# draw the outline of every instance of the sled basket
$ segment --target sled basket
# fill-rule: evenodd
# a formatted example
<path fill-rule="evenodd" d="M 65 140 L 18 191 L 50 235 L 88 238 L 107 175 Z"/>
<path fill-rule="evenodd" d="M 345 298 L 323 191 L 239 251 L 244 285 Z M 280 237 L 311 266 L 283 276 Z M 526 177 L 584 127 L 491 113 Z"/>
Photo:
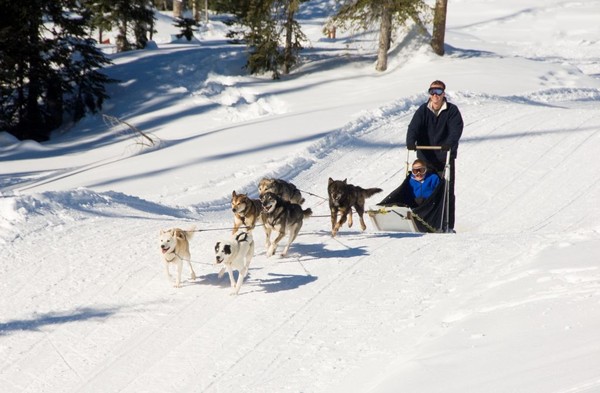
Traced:
<path fill-rule="evenodd" d="M 449 191 L 449 161 L 450 153 L 448 150 L 444 175 L 430 197 L 418 206 L 412 199 L 410 191 L 410 176 L 408 172 L 402 184 L 376 205 L 371 207 L 367 212 L 374 226 L 381 231 L 417 233 L 438 233 L 447 232 Z M 419 147 L 423 149 L 440 149 L 440 147 Z"/>

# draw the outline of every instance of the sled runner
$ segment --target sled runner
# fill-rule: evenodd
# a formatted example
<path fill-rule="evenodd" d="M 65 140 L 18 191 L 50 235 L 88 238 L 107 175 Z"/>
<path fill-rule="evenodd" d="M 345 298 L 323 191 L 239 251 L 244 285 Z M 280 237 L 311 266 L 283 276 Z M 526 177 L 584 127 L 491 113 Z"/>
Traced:
<path fill-rule="evenodd" d="M 402 184 L 376 205 L 371 207 L 367 212 L 375 227 L 381 231 L 421 233 L 443 233 L 448 232 L 447 224 L 448 220 L 449 189 L 450 171 L 449 165 L 450 159 L 450 151 L 447 151 L 444 172 L 438 185 L 431 196 L 418 206 L 412 198 L 409 185 L 410 173 L 408 158 L 409 154 L 407 152 L 406 176 Z M 429 150 L 442 150 L 442 146 L 420 146 L 416 149 Z"/>

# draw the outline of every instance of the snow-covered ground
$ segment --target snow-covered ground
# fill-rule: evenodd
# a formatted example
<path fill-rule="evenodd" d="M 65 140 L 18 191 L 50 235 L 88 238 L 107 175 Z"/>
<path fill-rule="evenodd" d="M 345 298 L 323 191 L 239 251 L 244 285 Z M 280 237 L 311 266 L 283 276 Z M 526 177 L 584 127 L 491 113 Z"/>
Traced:
<path fill-rule="evenodd" d="M 243 49 L 226 43 L 224 26 L 214 19 L 194 43 L 170 41 L 174 30 L 167 15 L 161 15 L 153 49 L 116 55 L 108 73 L 122 82 L 112 87 L 104 112 L 136 127 L 154 140 L 154 146 L 125 127 L 96 115 L 60 132 L 49 143 L 18 142 L 0 133 L 0 391 L 5 392 L 474 392 L 574 393 L 600 392 L 600 110 L 600 9 L 597 0 L 520 1 L 456 0 L 449 3 L 446 57 L 434 56 L 426 42 L 411 31 L 395 40 L 386 73 L 375 72 L 373 35 L 339 32 L 336 41 L 324 38 L 321 31 L 334 0 L 304 3 L 300 19 L 311 42 L 300 68 L 279 81 L 243 75 Z M 446 81 L 449 100 L 458 105 L 466 122 L 457 162 L 457 235 L 389 233 L 345 227 L 335 239 L 330 236 L 326 190 L 328 177 L 385 190 L 368 201 L 373 204 L 399 184 L 406 168 L 405 132 L 415 108 L 427 99 L 426 89 L 434 78 Z M 254 194 L 262 176 L 281 177 L 300 187 L 316 216 L 307 220 L 288 257 L 265 257 L 263 229 L 254 230 L 257 248 L 248 279 L 237 297 L 229 296 L 228 279 L 218 280 L 212 252 L 215 241 L 227 236 L 233 223 L 229 202 L 232 190 Z M 190 245 L 198 278 L 176 289 L 166 281 L 158 246 L 160 228 L 198 226 Z"/>

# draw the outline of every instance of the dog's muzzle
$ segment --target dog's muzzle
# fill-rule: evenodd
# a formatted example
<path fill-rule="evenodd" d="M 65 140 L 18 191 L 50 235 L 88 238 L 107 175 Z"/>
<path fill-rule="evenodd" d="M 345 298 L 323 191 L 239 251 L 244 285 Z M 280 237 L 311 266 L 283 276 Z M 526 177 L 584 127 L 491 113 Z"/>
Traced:
<path fill-rule="evenodd" d="M 161 246 L 161 250 L 163 254 L 168 253 L 170 251 L 169 247 Z"/>
<path fill-rule="evenodd" d="M 219 256 L 216 256 L 216 264 L 219 264 L 223 262 L 224 258 Z"/>

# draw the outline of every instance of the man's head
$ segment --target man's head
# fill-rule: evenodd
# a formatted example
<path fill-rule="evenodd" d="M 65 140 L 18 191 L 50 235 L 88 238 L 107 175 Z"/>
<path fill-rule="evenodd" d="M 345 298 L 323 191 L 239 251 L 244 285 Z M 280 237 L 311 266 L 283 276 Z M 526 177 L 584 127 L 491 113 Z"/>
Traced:
<path fill-rule="evenodd" d="M 446 87 L 443 81 L 438 80 L 434 80 L 430 85 L 428 92 L 430 96 L 430 99 L 433 109 L 438 110 L 441 108 L 445 99 L 445 89 Z"/>

